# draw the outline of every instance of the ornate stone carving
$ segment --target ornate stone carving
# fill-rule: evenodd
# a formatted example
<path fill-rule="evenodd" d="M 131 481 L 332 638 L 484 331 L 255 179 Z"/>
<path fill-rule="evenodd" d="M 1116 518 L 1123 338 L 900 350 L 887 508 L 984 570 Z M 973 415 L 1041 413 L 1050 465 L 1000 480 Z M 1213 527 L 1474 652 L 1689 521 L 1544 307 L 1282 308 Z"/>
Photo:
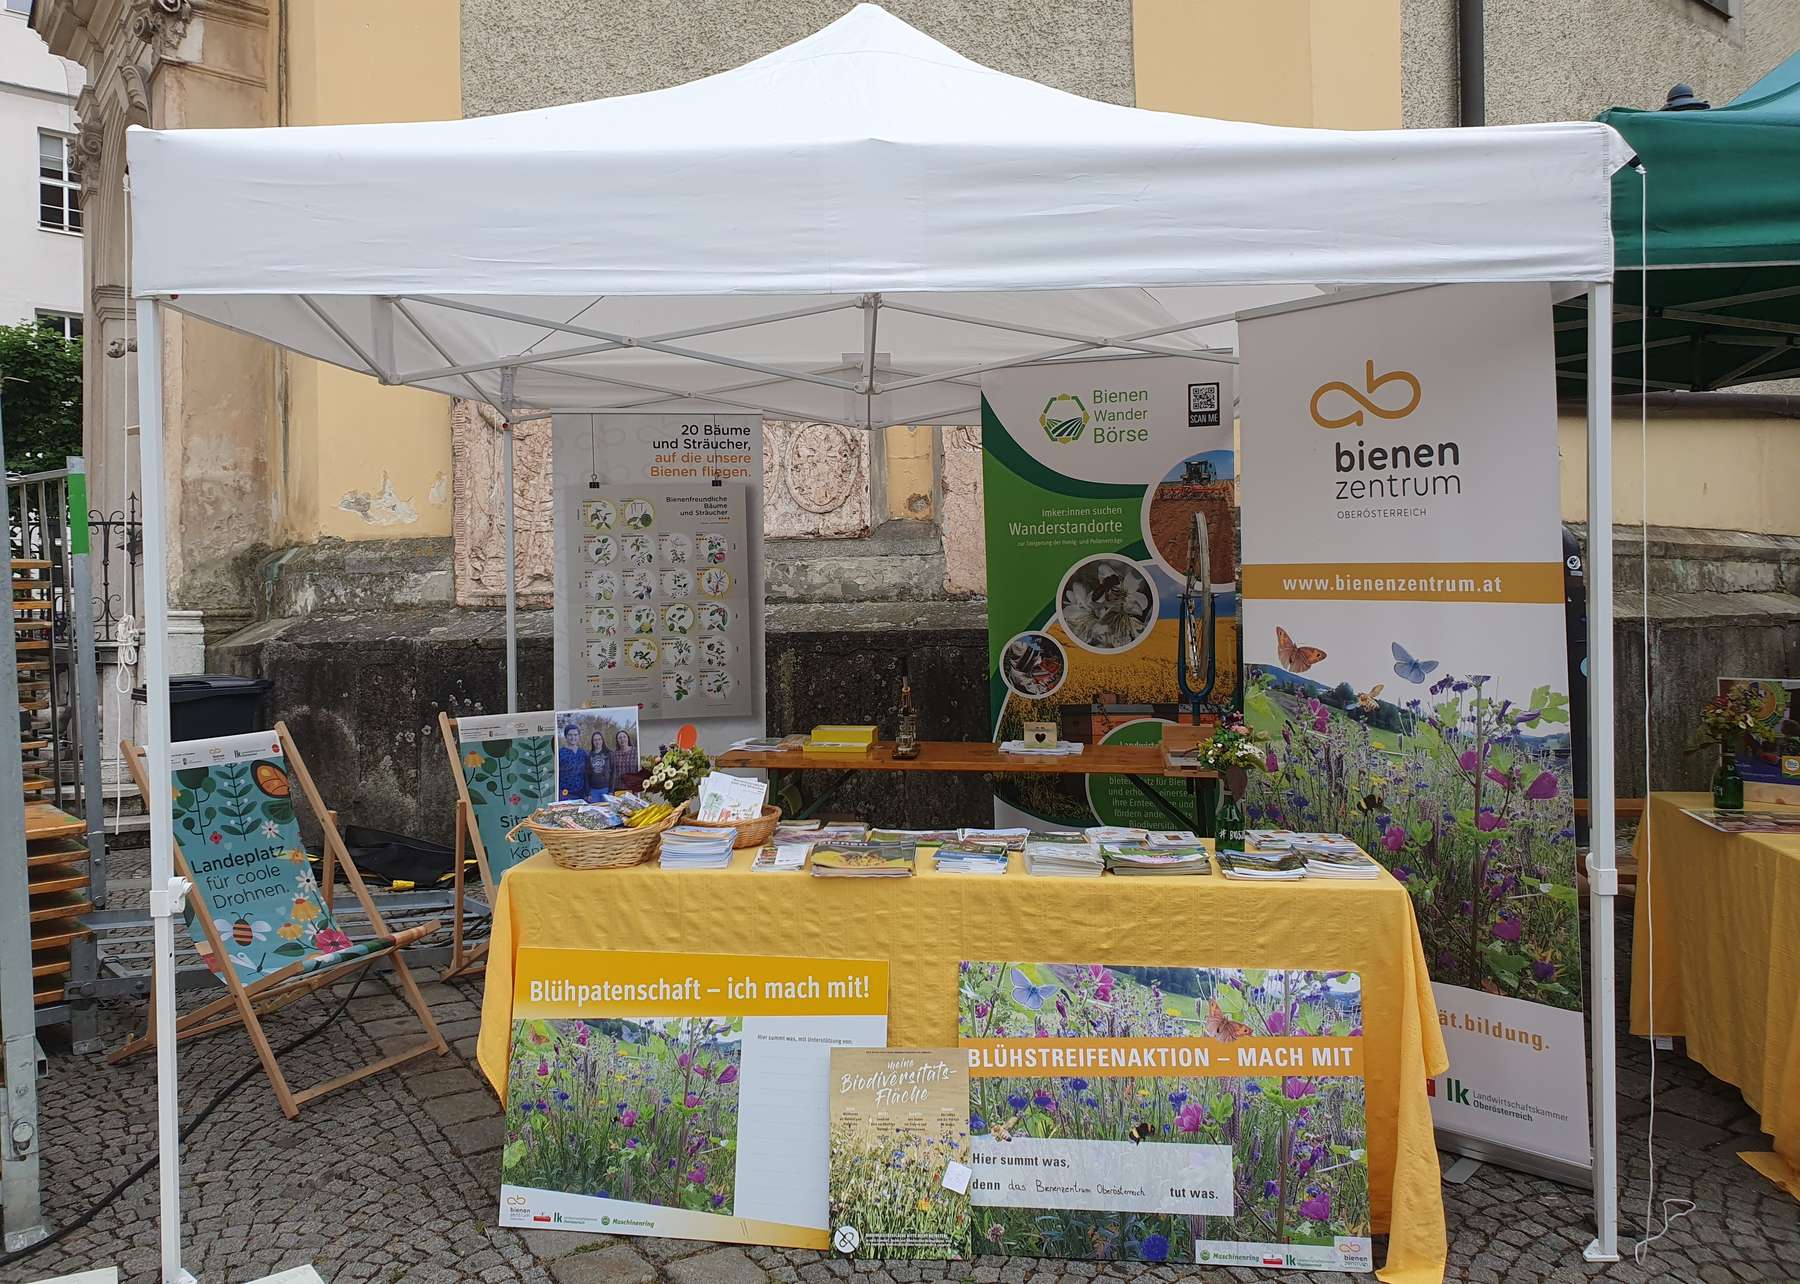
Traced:
<path fill-rule="evenodd" d="M 764 471 L 765 536 L 772 538 L 859 538 L 869 533 L 871 518 L 869 478 L 870 433 L 827 423 L 765 421 Z"/>
<path fill-rule="evenodd" d="M 190 0 L 133 0 L 131 17 L 129 21 L 130 31 L 160 56 L 167 56 L 180 44 L 193 17 L 193 5 Z"/>
<path fill-rule="evenodd" d="M 121 85 L 125 92 L 129 109 L 133 112 L 147 117 L 149 112 L 147 77 L 135 61 L 127 60 L 121 64 L 119 72 Z"/>
<path fill-rule="evenodd" d="M 97 120 L 82 119 L 70 149 L 69 164 L 74 176 L 79 180 L 85 199 L 98 189 L 101 181 L 103 146 L 103 128 Z"/>
<path fill-rule="evenodd" d="M 504 498 L 500 488 L 502 466 L 501 417 L 489 406 L 458 399 L 452 410 L 452 519 L 455 595 L 458 605 L 491 606 L 503 604 L 505 585 Z M 515 525 L 518 593 L 523 604 L 548 605 L 553 585 L 554 544 L 551 481 L 551 419 L 543 418 L 514 425 Z"/>

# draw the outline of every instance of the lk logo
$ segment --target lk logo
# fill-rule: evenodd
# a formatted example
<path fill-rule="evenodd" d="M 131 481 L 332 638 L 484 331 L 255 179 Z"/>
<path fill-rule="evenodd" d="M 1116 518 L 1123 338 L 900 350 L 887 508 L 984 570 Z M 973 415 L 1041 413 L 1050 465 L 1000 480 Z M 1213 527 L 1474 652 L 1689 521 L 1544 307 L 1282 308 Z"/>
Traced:
<path fill-rule="evenodd" d="M 1443 1082 L 1445 1099 L 1448 1103 L 1466 1106 L 1471 1105 L 1468 1085 L 1460 1080 L 1446 1076 Z M 1438 1081 L 1434 1079 L 1427 1079 L 1427 1095 L 1434 1098 L 1438 1096 Z"/>
<path fill-rule="evenodd" d="M 1402 370 L 1387 372 L 1377 376 L 1374 361 L 1366 362 L 1365 389 L 1361 391 L 1342 381 L 1330 381 L 1319 386 L 1312 395 L 1309 408 L 1314 422 L 1321 428 L 1330 430 L 1363 425 L 1365 412 L 1385 420 L 1400 420 L 1414 412 L 1420 404 L 1422 393 L 1420 381 L 1412 373 Z M 1334 393 L 1340 393 L 1360 408 L 1338 417 L 1327 418 L 1321 411 L 1321 403 Z M 1404 404 L 1395 409 L 1387 408 L 1374 398 L 1381 389 L 1396 383 L 1405 385 L 1409 396 Z M 1394 394 L 1384 394 L 1384 400 L 1394 401 Z M 1336 404 L 1341 409 L 1343 404 L 1340 399 Z"/>

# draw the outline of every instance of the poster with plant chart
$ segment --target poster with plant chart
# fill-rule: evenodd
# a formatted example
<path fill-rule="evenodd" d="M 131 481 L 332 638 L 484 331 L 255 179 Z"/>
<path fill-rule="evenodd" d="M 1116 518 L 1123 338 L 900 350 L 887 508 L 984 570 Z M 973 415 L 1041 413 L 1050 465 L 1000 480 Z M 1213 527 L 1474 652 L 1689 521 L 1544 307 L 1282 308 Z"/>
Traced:
<path fill-rule="evenodd" d="M 501 1177 L 500 1225 L 825 1249 L 828 1242 L 828 1089 L 832 1049 L 885 1045 L 888 965 L 879 960 L 620 952 L 524 947 L 517 954 Z"/>
<path fill-rule="evenodd" d="M 1239 968 L 1172 968 L 1005 960 L 963 962 L 959 982 L 959 1036 L 970 1057 L 973 1254 L 1364 1272 L 1372 1268 L 1362 1043 L 1362 990 L 1355 973 Z"/>
<path fill-rule="evenodd" d="M 491 875 L 497 882 L 510 868 L 540 849 L 536 837 L 524 830 L 509 840 L 508 832 L 535 809 L 554 801 L 556 781 L 555 712 L 518 713 L 461 717 L 456 724 L 460 766 L 479 835 L 488 860 Z"/>

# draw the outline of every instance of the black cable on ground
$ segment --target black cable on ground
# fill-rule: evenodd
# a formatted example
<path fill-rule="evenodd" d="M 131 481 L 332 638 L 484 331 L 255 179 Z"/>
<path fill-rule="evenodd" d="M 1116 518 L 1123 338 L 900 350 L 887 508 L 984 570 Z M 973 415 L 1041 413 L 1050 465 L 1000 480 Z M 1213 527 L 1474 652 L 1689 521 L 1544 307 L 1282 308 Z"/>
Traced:
<path fill-rule="evenodd" d="M 0 1256 L 0 1266 L 9 1265 L 50 1247 L 90 1223 L 125 1191 L 157 1165 L 161 1152 L 152 1155 L 77 1217 L 35 1244 Z M 182 1144 L 219 1106 L 248 1081 L 264 1071 L 260 1060 L 256 1060 L 212 1099 L 196 1116 L 178 1131 L 177 1145 Z M 333 1025 L 348 1007 L 369 972 L 366 964 L 341 1002 L 321 1021 L 274 1052 L 278 1059 L 298 1049 Z"/>

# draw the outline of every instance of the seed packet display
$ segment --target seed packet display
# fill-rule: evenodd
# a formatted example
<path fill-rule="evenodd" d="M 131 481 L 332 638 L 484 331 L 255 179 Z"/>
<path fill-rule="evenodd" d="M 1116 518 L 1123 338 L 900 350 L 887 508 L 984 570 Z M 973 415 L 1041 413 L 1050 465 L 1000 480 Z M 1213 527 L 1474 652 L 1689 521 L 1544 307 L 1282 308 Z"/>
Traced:
<path fill-rule="evenodd" d="M 865 1258 L 951 1259 L 966 1256 L 969 1234 L 969 1131 L 967 1055 L 959 1049 L 836 1049 L 831 1052 L 830 1140 L 830 1218 L 833 1248 L 847 1256 Z"/>
<path fill-rule="evenodd" d="M 1009 961 L 963 962 L 959 979 L 959 1034 L 971 1061 L 972 1253 L 1359 1272 L 1372 1268 L 1365 1133 L 1361 985 L 1355 973 L 1237 968 L 1163 968 Z"/>

